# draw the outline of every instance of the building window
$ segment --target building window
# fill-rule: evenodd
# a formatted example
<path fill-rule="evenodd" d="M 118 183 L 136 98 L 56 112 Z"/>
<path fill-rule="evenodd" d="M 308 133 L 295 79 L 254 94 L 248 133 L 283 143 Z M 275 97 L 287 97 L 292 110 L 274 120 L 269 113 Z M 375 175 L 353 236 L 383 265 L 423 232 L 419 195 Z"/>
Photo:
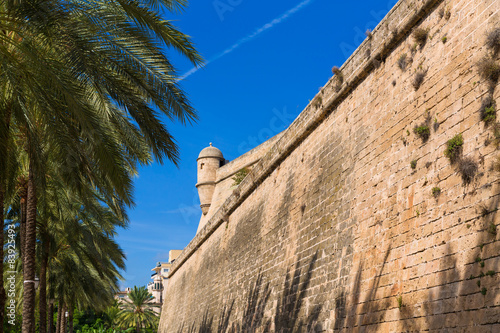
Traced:
<path fill-rule="evenodd" d="M 200 168 L 201 169 L 203 169 L 204 165 L 204 163 L 201 163 Z"/>

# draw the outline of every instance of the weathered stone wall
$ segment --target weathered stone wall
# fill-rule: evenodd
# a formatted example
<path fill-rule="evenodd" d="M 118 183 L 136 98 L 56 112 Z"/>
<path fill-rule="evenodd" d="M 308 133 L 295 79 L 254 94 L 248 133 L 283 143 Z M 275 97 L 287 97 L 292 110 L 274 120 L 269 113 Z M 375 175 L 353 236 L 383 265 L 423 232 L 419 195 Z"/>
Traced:
<path fill-rule="evenodd" d="M 341 68 L 345 80 L 339 90 L 334 76 L 321 92 L 321 106 L 317 106 L 315 99 L 255 166 L 250 174 L 210 219 L 176 261 L 170 275 L 159 332 L 265 332 L 352 331 L 387 332 L 441 330 L 456 332 L 500 332 L 500 245 L 498 233 L 500 189 L 499 172 L 493 169 L 500 153 L 494 139 L 494 126 L 485 127 L 479 112 L 482 101 L 490 94 L 499 102 L 500 89 L 489 90 L 490 84 L 478 75 L 477 62 L 490 53 L 485 45 L 486 33 L 499 25 L 500 2 L 495 0 L 431 0 L 419 1 L 402 0 Z M 471 182 L 466 184 L 458 171 L 460 162 L 453 165 L 444 155 L 447 141 L 460 132 L 464 139 L 462 159 L 471 158 L 478 168 Z M 430 29 L 427 43 L 413 51 L 412 31 L 419 27 Z M 412 130 L 424 122 L 427 117 L 431 135 L 425 143 Z M 416 91 L 412 82 L 419 67 L 427 71 L 422 84 Z M 403 53 L 413 60 L 404 71 L 399 68 L 398 60 Z M 433 187 L 440 187 L 440 195 L 433 197 Z"/>

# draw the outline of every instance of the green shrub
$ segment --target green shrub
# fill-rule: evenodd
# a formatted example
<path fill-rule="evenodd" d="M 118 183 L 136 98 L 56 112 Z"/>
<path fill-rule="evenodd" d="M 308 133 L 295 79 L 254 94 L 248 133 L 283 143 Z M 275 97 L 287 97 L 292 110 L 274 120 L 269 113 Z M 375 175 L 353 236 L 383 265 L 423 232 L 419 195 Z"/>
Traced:
<path fill-rule="evenodd" d="M 417 163 L 417 161 L 416 160 L 412 160 L 410 163 L 410 165 L 412 169 L 416 169 Z"/>
<path fill-rule="evenodd" d="M 438 187 L 433 187 L 432 190 L 432 194 L 435 198 L 439 196 L 441 193 L 441 189 Z"/>
<path fill-rule="evenodd" d="M 463 138 L 461 134 L 457 134 L 451 139 L 447 141 L 447 146 L 445 150 L 444 155 L 449 158 L 452 163 L 456 162 L 459 157 L 460 157 L 462 150 L 463 143 Z"/>
<path fill-rule="evenodd" d="M 481 104 L 480 113 L 480 119 L 486 123 L 488 125 L 496 120 L 496 104 L 494 100 L 489 96 L 483 100 Z"/>
<path fill-rule="evenodd" d="M 491 222 L 488 228 L 488 233 L 490 233 L 490 234 L 495 236 L 497 235 L 497 231 L 496 226 L 493 222 Z"/>
<path fill-rule="evenodd" d="M 423 142 L 425 142 L 429 139 L 430 135 L 430 130 L 428 126 L 424 124 L 423 125 L 417 126 L 414 128 L 414 132 L 417 136 L 421 138 Z"/>

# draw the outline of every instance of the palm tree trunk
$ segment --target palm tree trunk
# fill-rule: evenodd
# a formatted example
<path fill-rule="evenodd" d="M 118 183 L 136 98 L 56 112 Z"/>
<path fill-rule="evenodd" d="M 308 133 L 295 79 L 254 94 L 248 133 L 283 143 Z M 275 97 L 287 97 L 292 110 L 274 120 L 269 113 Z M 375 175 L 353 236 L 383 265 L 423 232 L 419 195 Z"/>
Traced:
<path fill-rule="evenodd" d="M 0 323 L 3 323 L 0 326 L 0 333 L 3 333 L 4 311 L 5 307 L 5 302 L 6 298 L 5 291 L 3 283 L 3 261 L 4 255 L 3 246 L 0 246 L 0 256 L 1 260 L 0 267 Z M 3 178 L 4 177 L 0 176 L 0 244 L 4 245 L 4 236 L 3 232 L 4 228 L 4 193 Z"/>
<path fill-rule="evenodd" d="M 23 273 L 24 269 L 25 257 L 24 259 L 25 251 L 25 242 L 26 220 L 26 216 L 27 212 L 26 210 L 28 187 L 28 183 L 24 177 L 19 180 L 19 184 L 20 192 L 19 190 L 20 198 L 20 252 L 21 260 L 23 264 Z"/>
<path fill-rule="evenodd" d="M 68 312 L 68 333 L 73 333 L 73 313 L 74 307 L 73 305 L 69 305 Z"/>
<path fill-rule="evenodd" d="M 40 274 L 39 297 L 39 333 L 46 333 L 47 329 L 47 297 L 46 293 L 47 289 L 47 274 L 48 260 L 49 244 L 47 239 L 43 243 L 42 261 L 41 263 Z"/>
<path fill-rule="evenodd" d="M 0 333 L 3 333 L 3 325 L 4 321 L 6 296 L 4 285 L 4 273 L 3 266 L 4 252 L 3 248 L 4 240 L 4 226 L 5 186 L 7 171 L 6 173 L 7 167 L 6 162 L 8 154 L 8 150 L 7 147 L 9 139 L 9 131 L 11 116 L 11 111 L 10 107 L 7 107 L 3 121 L 0 127 L 0 203 L 0 244 L 3 244 L 0 247 Z"/>
<path fill-rule="evenodd" d="M 61 333 L 61 329 L 63 312 L 63 303 L 61 298 L 60 297 L 58 304 L 58 311 L 56 327 L 56 333 Z"/>
<path fill-rule="evenodd" d="M 67 322 L 66 313 L 68 309 L 66 303 L 63 303 L 62 314 L 61 326 L 60 333 L 67 333 Z"/>
<path fill-rule="evenodd" d="M 36 294 L 34 281 L 35 277 L 35 257 L 36 235 L 36 225 L 37 203 L 36 188 L 34 176 L 34 166 L 33 157 L 30 156 L 29 168 L 28 185 L 27 206 L 25 238 L 25 253 L 24 257 L 25 261 L 24 268 L 24 280 L 23 303 L 22 333 L 35 333 L 35 298 Z"/>
<path fill-rule="evenodd" d="M 54 314 L 54 305 L 52 301 L 50 303 L 49 301 L 48 314 L 48 333 L 55 333 L 54 330 L 54 318 L 53 320 Z"/>

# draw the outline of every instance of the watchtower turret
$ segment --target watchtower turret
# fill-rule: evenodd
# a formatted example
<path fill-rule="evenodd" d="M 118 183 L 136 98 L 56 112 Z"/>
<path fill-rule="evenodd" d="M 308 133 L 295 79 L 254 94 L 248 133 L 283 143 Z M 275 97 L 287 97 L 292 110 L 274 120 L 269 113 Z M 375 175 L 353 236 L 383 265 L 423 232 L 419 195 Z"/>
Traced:
<path fill-rule="evenodd" d="M 210 142 L 210 146 L 205 148 L 201 151 L 197 160 L 197 175 L 198 181 L 196 185 L 200 199 L 200 206 L 204 216 L 208 213 L 215 188 L 216 175 L 217 169 L 223 165 L 225 160 L 221 151 L 213 146 Z"/>

